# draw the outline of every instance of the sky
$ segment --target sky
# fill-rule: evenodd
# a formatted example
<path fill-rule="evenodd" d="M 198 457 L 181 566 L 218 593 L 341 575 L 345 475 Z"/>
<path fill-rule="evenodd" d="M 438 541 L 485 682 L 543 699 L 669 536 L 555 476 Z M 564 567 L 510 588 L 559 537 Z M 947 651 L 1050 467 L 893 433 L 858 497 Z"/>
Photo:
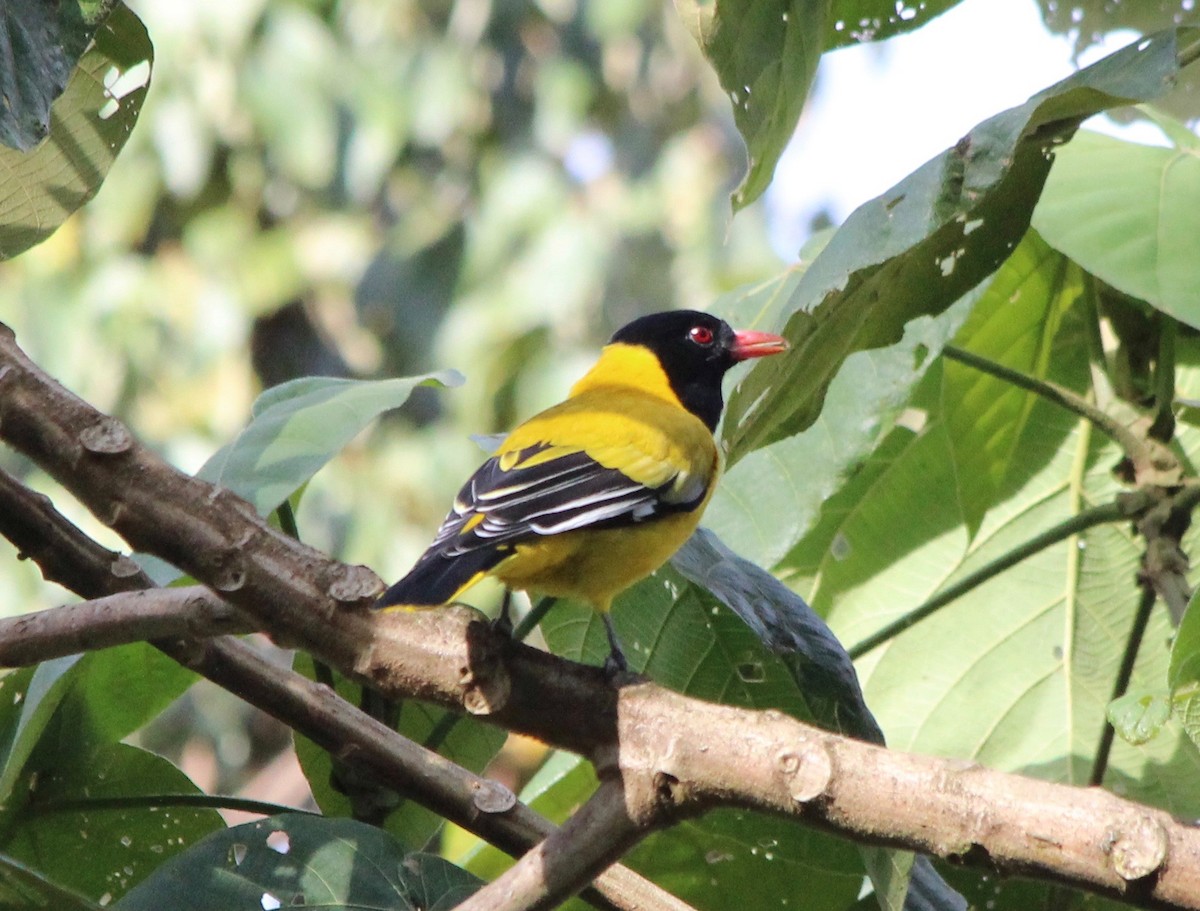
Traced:
<path fill-rule="evenodd" d="M 791 260 L 809 234 L 812 217 L 824 208 L 839 225 L 857 205 L 882 193 L 934 155 L 953 144 L 979 122 L 1024 100 L 1075 71 L 1073 38 L 1048 34 L 1034 0 L 967 0 L 912 33 L 882 42 L 851 47 L 826 54 L 820 64 L 816 86 L 796 131 L 779 164 L 767 199 L 773 242 L 779 254 Z M 1145 123 L 1122 129 L 1101 116 L 1087 125 L 1140 142 L 1163 142 L 1156 129 Z M 1083 54 L 1079 65 L 1086 65 L 1138 38 L 1133 32 L 1117 32 Z"/>

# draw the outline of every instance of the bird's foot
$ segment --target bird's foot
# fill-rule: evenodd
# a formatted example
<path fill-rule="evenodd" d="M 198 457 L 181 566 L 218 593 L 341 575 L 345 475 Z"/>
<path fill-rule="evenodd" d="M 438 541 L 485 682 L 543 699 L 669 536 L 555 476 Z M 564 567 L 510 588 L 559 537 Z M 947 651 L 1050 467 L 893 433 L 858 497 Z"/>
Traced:
<path fill-rule="evenodd" d="M 626 658 L 620 650 L 614 650 L 606 657 L 603 668 L 606 677 L 610 682 L 617 677 L 629 673 L 629 666 Z"/>
<path fill-rule="evenodd" d="M 496 618 L 491 623 L 492 628 L 510 638 L 513 636 L 514 627 L 511 618 L 510 610 L 512 595 L 511 589 L 506 587 L 499 612 Z"/>
<path fill-rule="evenodd" d="M 615 629 L 609 613 L 605 612 L 602 615 L 610 648 L 609 654 L 605 660 L 604 667 L 605 675 L 610 681 L 619 675 L 629 673 L 629 665 L 623 650 L 617 637 Z"/>

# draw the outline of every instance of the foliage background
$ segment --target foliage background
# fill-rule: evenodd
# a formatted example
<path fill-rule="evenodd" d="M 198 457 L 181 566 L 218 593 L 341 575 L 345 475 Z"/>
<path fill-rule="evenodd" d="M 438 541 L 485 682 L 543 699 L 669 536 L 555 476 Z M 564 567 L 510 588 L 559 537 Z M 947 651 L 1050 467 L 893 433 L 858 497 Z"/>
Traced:
<path fill-rule="evenodd" d="M 44 243 L 0 267 L 0 313 L 40 365 L 99 408 L 119 416 L 178 465 L 193 470 L 241 428 L 259 390 L 299 375 L 402 376 L 456 366 L 469 380 L 454 392 L 424 390 L 348 448 L 307 486 L 297 517 L 303 539 L 341 559 L 396 577 L 424 546 L 460 481 L 480 459 L 469 434 L 497 432 L 559 397 L 613 328 L 647 310 L 744 304 L 747 284 L 789 279 L 794 257 L 775 254 L 761 202 L 729 216 L 745 157 L 728 97 L 676 11 L 650 0 L 521 4 L 482 0 L 196 3 L 147 0 L 132 4 L 156 45 L 153 85 L 139 123 L 97 197 Z M 1035 222 L 1056 244 L 1029 238 L 967 316 L 965 304 L 935 320 L 917 320 L 897 349 L 851 357 L 812 436 L 786 441 L 731 476 L 706 523 L 745 555 L 779 572 L 851 642 L 1051 520 L 1112 496 L 1115 449 L 1069 417 L 923 353 L 950 338 L 1078 389 L 1087 388 L 1086 321 L 1074 307 L 1090 279 L 1059 253 L 1067 242 L 1046 205 Z M 1087 781 L 1130 609 L 1138 545 L 1114 525 L 1046 552 L 1019 581 L 1010 576 L 859 663 L 870 703 L 894 746 L 969 758 L 1058 780 Z M 253 777 L 288 748 L 286 732 L 203 685 L 136 736 L 215 791 L 262 790 Z M 1192 815 L 1197 753 L 1175 721 L 1150 745 L 1117 744 L 1112 787 Z M 740 675 L 732 684 L 661 652 L 654 676 L 699 694 L 757 705 L 800 700 L 788 675 L 748 644 L 726 657 Z M 1123 24 L 1146 32 L 1190 13 L 1185 5 L 1120 7 L 1111 19 L 1095 4 L 1044 12 L 1053 27 L 1078 29 L 1081 43 Z M 0 541 L 0 612 L 18 613 L 63 599 Z M 805 460 L 860 436 L 863 449 L 848 480 L 818 516 L 829 489 L 803 490 Z M 699 826 L 642 849 L 693 878 L 715 849 Z M 1156 612 L 1134 685 L 1140 694 L 1165 692 L 1170 622 Z M 587 656 L 600 639 L 565 608 L 544 626 L 546 637 L 567 655 Z M 922 374 L 913 397 L 867 417 L 839 404 L 849 385 L 907 389 Z M 768 852 L 779 840 L 754 821 L 720 819 L 729 852 Z M 541 760 L 540 748 L 513 740 L 495 773 L 520 782 Z M 789 493 L 749 524 L 745 499 L 767 476 Z M 680 603 L 646 639 L 685 635 L 703 605 Z M 449 833 L 445 852 L 483 872 L 497 861 L 468 839 Z M 1200 350 L 1188 335 L 1181 339 L 1180 394 L 1190 391 Z M 0 463 L 35 487 L 55 492 L 36 470 L 0 451 Z M 843 871 L 830 876 L 829 907 L 853 896 L 858 880 Z M 120 547 L 101 525 L 55 498 L 96 539 Z M 1186 410 L 1178 446 L 1189 461 L 1198 440 Z M 999 402 L 995 425 L 980 425 L 979 395 Z M 1169 101 L 1184 116 L 1196 96 L 1186 84 Z M 587 774 L 570 766 L 548 776 L 554 784 Z M 559 784 L 552 809 L 565 812 L 572 792 Z M 844 560 L 848 540 L 874 563 Z M 740 628 L 729 617 L 720 641 L 736 643 Z M 491 609 L 497 593 L 483 588 L 475 600 Z M 1142 292 L 1167 313 L 1177 302 Z M 1002 896 L 1020 907 L 1020 886 Z"/>

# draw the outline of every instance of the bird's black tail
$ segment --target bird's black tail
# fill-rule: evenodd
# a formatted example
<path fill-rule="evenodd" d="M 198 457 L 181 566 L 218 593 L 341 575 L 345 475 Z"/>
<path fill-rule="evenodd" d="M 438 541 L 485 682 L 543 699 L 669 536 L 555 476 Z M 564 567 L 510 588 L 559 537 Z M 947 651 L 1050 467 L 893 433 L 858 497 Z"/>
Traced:
<path fill-rule="evenodd" d="M 408 574 L 389 588 L 375 604 L 376 608 L 399 606 L 425 607 L 442 605 L 452 601 L 481 576 L 500 562 L 511 552 L 509 548 L 497 547 L 473 549 L 450 557 L 436 551 L 430 551 L 423 555 Z"/>

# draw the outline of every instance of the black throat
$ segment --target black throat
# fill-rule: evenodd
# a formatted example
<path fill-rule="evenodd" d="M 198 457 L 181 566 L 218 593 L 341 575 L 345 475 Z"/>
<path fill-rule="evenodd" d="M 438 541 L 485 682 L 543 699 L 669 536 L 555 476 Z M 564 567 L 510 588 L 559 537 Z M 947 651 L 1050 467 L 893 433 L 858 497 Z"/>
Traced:
<path fill-rule="evenodd" d="M 720 419 L 723 408 L 722 380 L 725 372 L 725 366 L 712 362 L 704 363 L 699 370 L 694 356 L 674 358 L 674 352 L 671 348 L 657 353 L 671 388 L 683 407 L 700 419 L 714 433 Z"/>

